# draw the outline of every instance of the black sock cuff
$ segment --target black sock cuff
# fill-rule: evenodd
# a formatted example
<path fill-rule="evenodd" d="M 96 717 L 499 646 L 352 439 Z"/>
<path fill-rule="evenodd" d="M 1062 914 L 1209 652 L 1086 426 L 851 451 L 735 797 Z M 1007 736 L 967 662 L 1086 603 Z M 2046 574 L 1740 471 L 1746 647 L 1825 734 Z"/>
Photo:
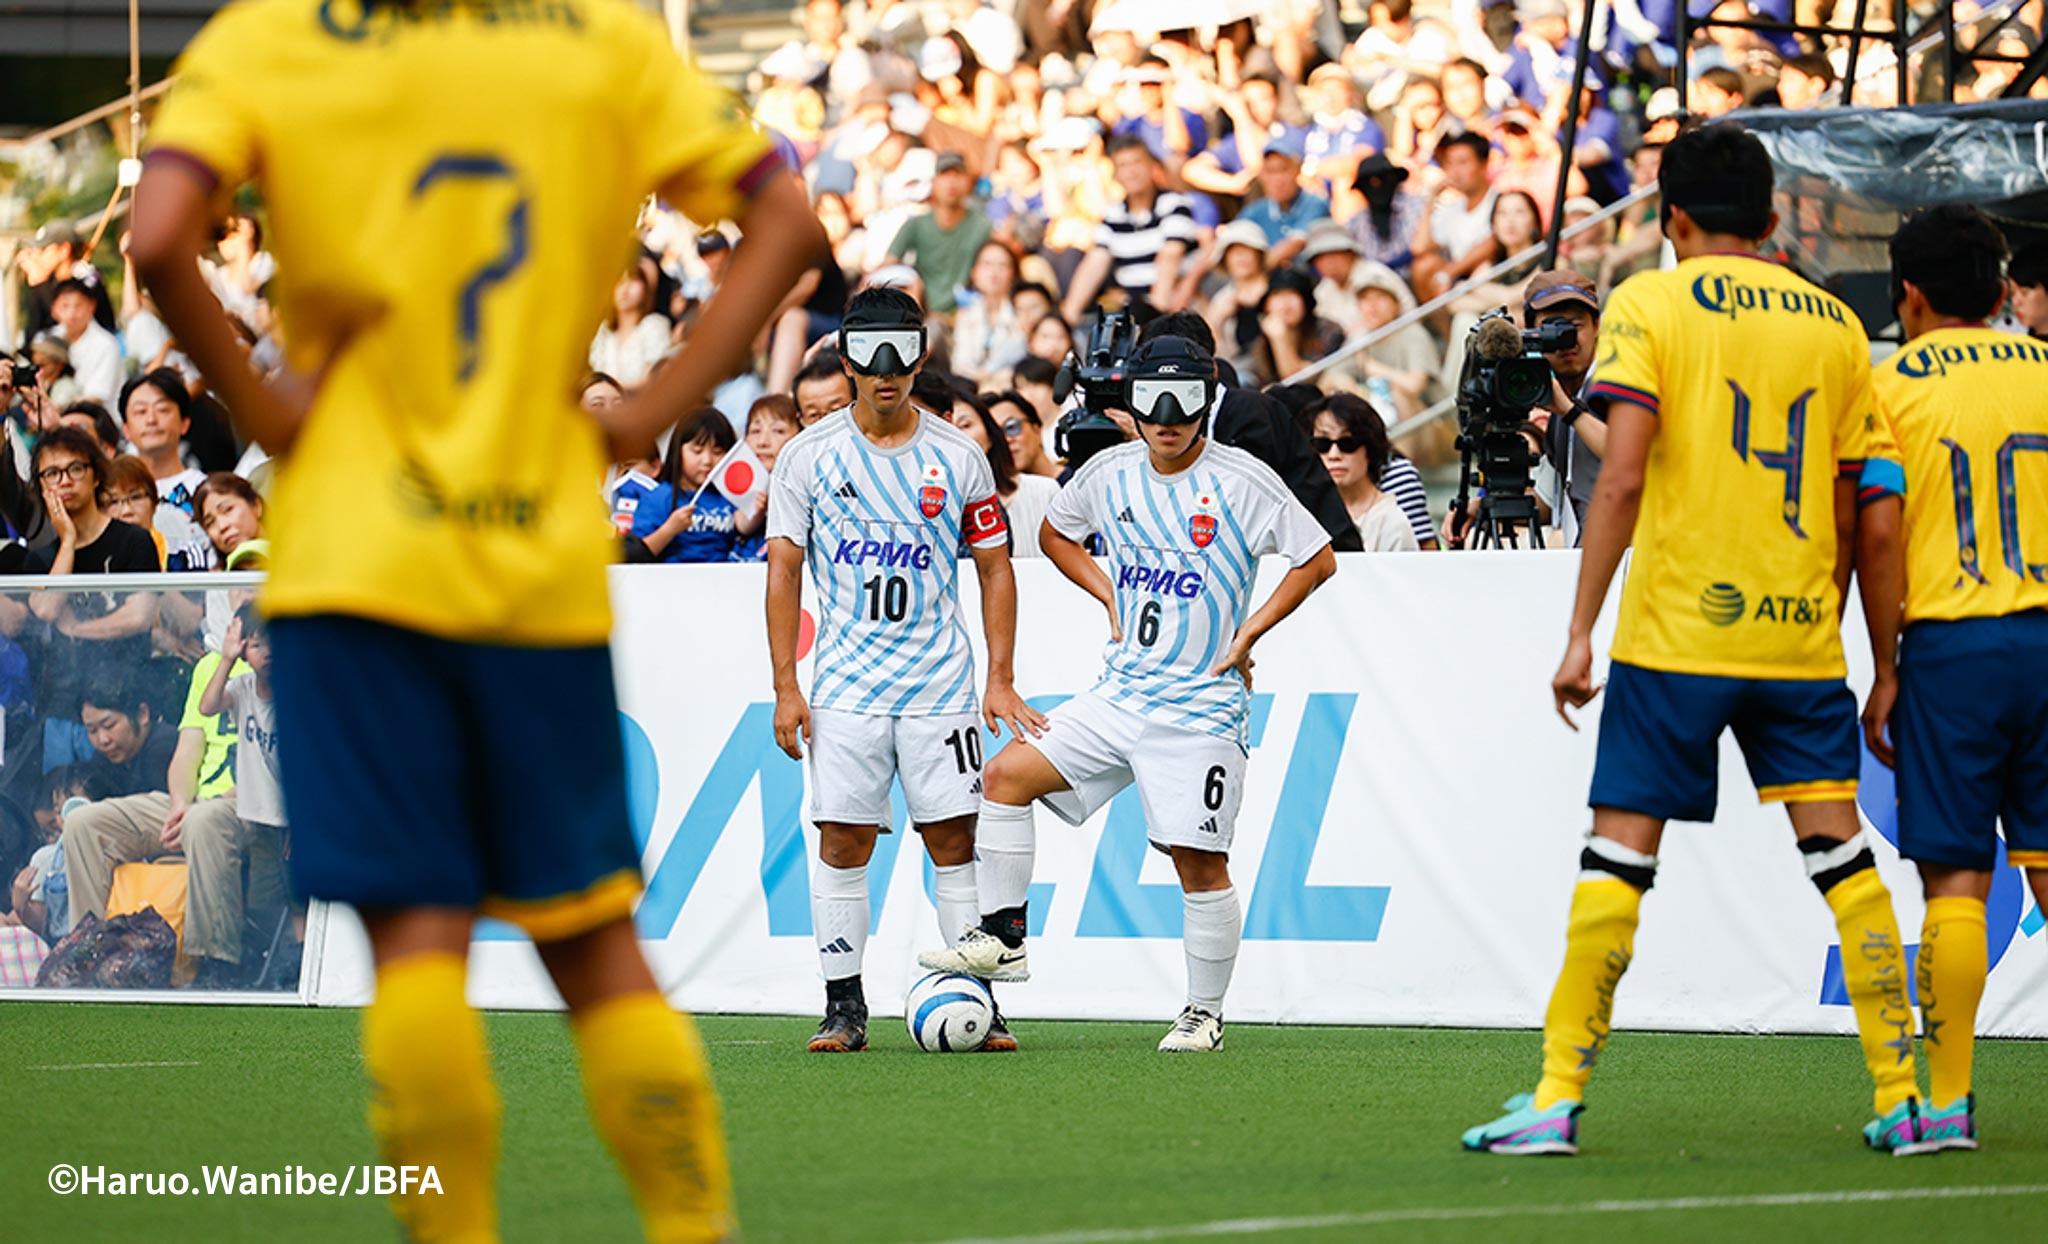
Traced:
<path fill-rule="evenodd" d="M 1806 861 L 1810 878 L 1823 897 L 1842 882 L 1863 871 L 1875 868 L 1874 855 L 1867 845 L 1861 845 L 1859 840 L 1840 841 L 1821 837 L 1810 837 L 1799 840 L 1798 847 Z"/>
<path fill-rule="evenodd" d="M 1002 941 L 1007 948 L 1014 949 L 1022 947 L 1027 931 L 1027 903 L 985 914 L 981 921 L 981 929 Z"/>

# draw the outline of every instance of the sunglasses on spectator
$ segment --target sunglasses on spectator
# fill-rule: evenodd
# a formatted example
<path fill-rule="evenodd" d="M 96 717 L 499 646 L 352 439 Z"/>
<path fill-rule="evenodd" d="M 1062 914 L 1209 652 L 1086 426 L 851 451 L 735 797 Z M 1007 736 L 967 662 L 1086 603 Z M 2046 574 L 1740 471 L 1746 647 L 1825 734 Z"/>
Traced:
<path fill-rule="evenodd" d="M 1021 418 L 1013 418 L 1005 421 L 1000 425 L 1005 437 L 1013 438 L 1022 436 L 1026 425 Z"/>
<path fill-rule="evenodd" d="M 1348 436 L 1341 438 L 1333 438 L 1314 436 L 1310 441 L 1317 455 L 1326 454 L 1333 449 L 1346 454 L 1359 452 L 1365 449 L 1366 443 L 1363 438 Z"/>
<path fill-rule="evenodd" d="M 46 484 L 52 484 L 65 479 L 76 481 L 86 478 L 92 471 L 91 465 L 83 461 L 75 461 L 67 464 L 43 468 L 37 472 L 37 479 Z"/>

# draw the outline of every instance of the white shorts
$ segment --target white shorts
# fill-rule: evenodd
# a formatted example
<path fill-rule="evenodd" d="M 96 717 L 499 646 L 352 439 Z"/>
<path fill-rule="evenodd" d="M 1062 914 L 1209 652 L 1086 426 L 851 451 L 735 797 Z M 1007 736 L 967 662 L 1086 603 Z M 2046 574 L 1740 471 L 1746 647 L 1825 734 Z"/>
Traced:
<path fill-rule="evenodd" d="M 1047 731 L 1030 741 L 1072 788 L 1040 800 L 1069 824 L 1079 825 L 1133 781 L 1137 783 L 1150 843 L 1162 851 L 1176 846 L 1227 854 L 1234 839 L 1235 820 L 1241 805 L 1247 753 L 1235 740 L 1159 723 L 1091 692 L 1075 696 L 1049 713 Z"/>
<path fill-rule="evenodd" d="M 978 713 L 916 717 L 895 717 L 813 709 L 811 716 L 809 821 L 880 827 L 887 833 L 893 820 L 889 798 L 892 778 L 900 778 L 912 824 L 924 825 L 977 813 L 982 797 L 982 743 Z"/>

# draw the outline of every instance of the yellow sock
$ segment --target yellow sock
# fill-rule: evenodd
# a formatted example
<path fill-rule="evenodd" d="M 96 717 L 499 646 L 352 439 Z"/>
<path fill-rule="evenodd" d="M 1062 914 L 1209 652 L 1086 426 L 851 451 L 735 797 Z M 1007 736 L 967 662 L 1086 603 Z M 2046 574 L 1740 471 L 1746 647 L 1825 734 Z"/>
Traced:
<path fill-rule="evenodd" d="M 1985 903 L 1970 897 L 1939 897 L 1928 899 L 1917 966 L 1918 997 L 1923 1017 L 1925 1056 L 1929 1064 L 1932 1105 L 1942 1109 L 1966 1097 L 1971 1090 L 1975 1019 L 1989 969 Z"/>
<path fill-rule="evenodd" d="M 378 970 L 376 997 L 362 1017 L 362 1043 L 373 1091 L 368 1118 L 386 1164 L 433 1167 L 441 1190 L 415 1190 L 393 1197 L 393 1209 L 408 1239 L 423 1244 L 488 1244 L 497 1240 L 496 1177 L 500 1108 L 480 1016 L 465 1004 L 465 961 L 454 954 L 424 953 L 402 958 Z"/>
<path fill-rule="evenodd" d="M 1855 1014 L 1864 1056 L 1875 1085 L 1875 1110 L 1881 1117 L 1917 1093 L 1916 1066 L 1912 1051 L 1913 1021 L 1900 936 L 1889 893 L 1873 867 L 1864 866 L 1837 881 L 1823 893 L 1834 914 L 1841 943 L 1845 986 Z"/>
<path fill-rule="evenodd" d="M 736 1233 L 726 1153 L 716 1100 L 703 1047 L 693 1022 L 653 991 L 616 996 L 571 1017 L 581 1056 L 585 1093 L 594 1122 L 611 1147 L 632 1186 L 648 1238 L 655 1244 L 712 1244 Z"/>
<path fill-rule="evenodd" d="M 1536 1109 L 1546 1109 L 1560 1100 L 1581 1101 L 1594 1064 L 1609 1038 L 1614 992 L 1631 959 L 1643 890 L 1616 877 L 1591 877 L 1580 880 L 1574 891 L 1565 961 L 1546 1012 L 1543 1075 L 1534 1097 Z"/>

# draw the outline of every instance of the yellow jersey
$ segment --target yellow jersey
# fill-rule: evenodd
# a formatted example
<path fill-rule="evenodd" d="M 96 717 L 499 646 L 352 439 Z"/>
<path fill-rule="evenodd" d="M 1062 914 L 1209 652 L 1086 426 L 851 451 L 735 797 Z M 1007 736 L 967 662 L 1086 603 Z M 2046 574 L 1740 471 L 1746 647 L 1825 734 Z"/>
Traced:
<path fill-rule="evenodd" d="M 1976 326 L 1944 328 L 1920 335 L 1872 371 L 1877 410 L 1896 446 L 1900 473 L 1875 462 L 1866 474 L 1867 487 L 1904 493 L 1907 558 L 1906 621 L 1993 617 L 2048 607 L 2048 344 Z"/>
<path fill-rule="evenodd" d="M 1615 660 L 1662 671 L 1759 679 L 1829 679 L 1846 675 L 1840 639 L 1835 490 L 1838 477 L 1857 478 L 1880 433 L 1871 407 L 1868 339 L 1858 319 L 1841 301 L 1781 267 L 1750 255 L 1718 254 L 1687 259 L 1673 270 L 1636 275 L 1615 289 L 1603 313 L 1591 402 L 1635 402 L 1658 414 L 1612 656 Z"/>
<path fill-rule="evenodd" d="M 596 486 L 606 463 L 600 435 L 573 392 L 645 196 L 658 190 L 691 218 L 708 223 L 733 215 L 780 163 L 737 102 L 679 59 L 658 20 L 623 0 L 464 0 L 406 5 L 347 0 L 239 0 L 213 18 L 178 62 L 178 81 L 151 130 L 149 159 L 187 164 L 226 196 L 252 177 L 263 194 L 279 276 L 273 294 L 291 364 L 305 373 L 333 361 L 296 445 L 278 470 L 267 523 L 274 547 L 265 607 L 275 615 L 346 613 L 455 639 L 546 647 L 603 643 L 611 627 L 604 568 L 615 546 Z"/>

